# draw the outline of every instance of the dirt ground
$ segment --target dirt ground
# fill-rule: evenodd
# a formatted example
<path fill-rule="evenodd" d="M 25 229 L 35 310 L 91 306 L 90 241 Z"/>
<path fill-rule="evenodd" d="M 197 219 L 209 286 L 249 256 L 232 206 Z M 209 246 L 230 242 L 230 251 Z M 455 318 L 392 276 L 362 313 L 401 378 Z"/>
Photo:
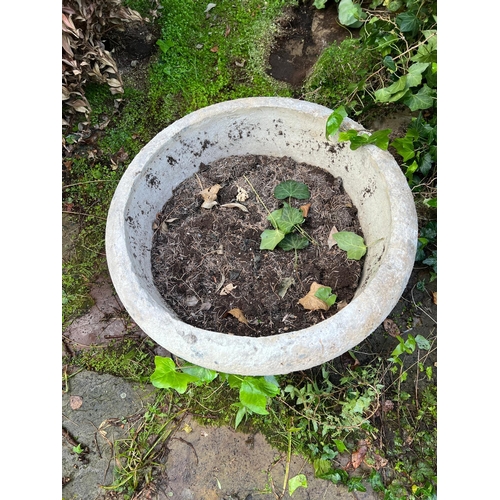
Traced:
<path fill-rule="evenodd" d="M 351 301 L 357 288 L 364 260 L 347 259 L 346 252 L 328 240 L 331 230 L 348 231 L 363 236 L 355 207 L 343 188 L 341 179 L 333 177 L 321 169 L 291 159 L 251 156 L 222 158 L 179 185 L 156 220 L 156 231 L 151 252 L 154 283 L 164 299 L 185 322 L 204 329 L 245 336 L 266 336 L 306 328 L 331 316 Z M 272 229 L 268 214 L 283 208 L 284 203 L 296 210 L 296 214 L 305 220 L 300 227 L 309 237 L 296 234 L 307 247 L 286 251 L 278 247 L 273 250 L 259 250 L 263 230 Z M 313 282 L 329 287 L 337 297 L 335 304 L 327 310 L 307 310 L 299 302 L 309 291 Z M 290 179 L 304 184 L 309 188 L 309 197 L 301 200 L 290 198 L 280 201 L 274 195 L 275 186 Z M 208 189 L 208 194 L 218 198 L 204 208 L 201 192 Z M 215 185 L 217 193 L 209 193 Z"/>

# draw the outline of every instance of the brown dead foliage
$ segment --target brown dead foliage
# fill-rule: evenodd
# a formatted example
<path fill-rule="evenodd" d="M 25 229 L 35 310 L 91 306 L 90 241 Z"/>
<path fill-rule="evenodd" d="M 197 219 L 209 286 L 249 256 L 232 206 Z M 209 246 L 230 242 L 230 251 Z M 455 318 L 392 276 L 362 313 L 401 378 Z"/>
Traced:
<path fill-rule="evenodd" d="M 110 52 L 106 50 L 103 41 L 105 34 L 111 30 L 124 30 L 124 23 L 144 21 L 139 13 L 121 4 L 121 0 L 63 0 L 62 7 L 62 81 L 63 125 L 68 126 L 74 119 L 76 113 L 83 113 L 87 119 L 90 112 L 90 105 L 85 95 L 84 88 L 86 81 L 108 84 L 111 94 L 123 93 L 123 84 L 116 64 Z"/>

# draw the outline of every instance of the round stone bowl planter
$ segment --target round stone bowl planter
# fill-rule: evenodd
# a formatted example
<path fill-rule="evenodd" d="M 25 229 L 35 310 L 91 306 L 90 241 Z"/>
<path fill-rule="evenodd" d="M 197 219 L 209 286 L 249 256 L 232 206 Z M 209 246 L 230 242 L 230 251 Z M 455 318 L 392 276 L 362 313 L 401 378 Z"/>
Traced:
<path fill-rule="evenodd" d="M 109 270 L 116 291 L 131 317 L 148 336 L 173 354 L 194 364 L 221 372 L 244 375 L 263 375 L 284 374 L 317 366 L 338 356 L 357 345 L 376 329 L 391 312 L 403 292 L 413 268 L 417 242 L 417 217 L 412 195 L 401 169 L 390 154 L 370 144 L 353 152 L 347 144 L 325 139 L 325 124 L 332 110 L 309 102 L 285 98 L 261 97 L 233 100 L 206 107 L 190 114 L 170 125 L 149 142 L 132 161 L 117 187 L 109 211 L 106 230 L 106 251 Z M 155 217 L 180 183 L 197 172 L 201 163 L 208 164 L 223 157 L 247 154 L 285 156 L 320 167 L 343 179 L 343 185 L 356 207 L 368 249 L 359 286 L 353 300 L 335 315 L 309 328 L 262 338 L 237 336 L 200 329 L 184 323 L 164 301 L 153 283 L 151 268 L 151 250 Z M 340 130 L 363 129 L 358 123 L 346 118 Z"/>

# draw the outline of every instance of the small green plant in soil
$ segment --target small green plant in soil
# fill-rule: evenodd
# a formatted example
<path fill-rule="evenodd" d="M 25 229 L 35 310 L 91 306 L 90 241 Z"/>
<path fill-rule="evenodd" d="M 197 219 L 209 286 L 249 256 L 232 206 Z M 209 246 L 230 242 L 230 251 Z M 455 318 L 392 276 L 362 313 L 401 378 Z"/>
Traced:
<path fill-rule="evenodd" d="M 288 203 L 284 202 L 283 207 L 268 214 L 268 219 L 271 223 L 274 229 L 265 229 L 261 235 L 261 242 L 260 249 L 274 250 L 278 246 L 286 251 L 303 249 L 309 245 L 310 238 L 306 234 L 301 227 L 305 219 L 301 210 L 293 207 Z M 293 198 L 302 200 L 310 198 L 309 188 L 305 184 L 292 180 L 288 180 L 277 185 L 274 191 L 274 195 L 279 201 L 288 198 L 289 202 Z"/>

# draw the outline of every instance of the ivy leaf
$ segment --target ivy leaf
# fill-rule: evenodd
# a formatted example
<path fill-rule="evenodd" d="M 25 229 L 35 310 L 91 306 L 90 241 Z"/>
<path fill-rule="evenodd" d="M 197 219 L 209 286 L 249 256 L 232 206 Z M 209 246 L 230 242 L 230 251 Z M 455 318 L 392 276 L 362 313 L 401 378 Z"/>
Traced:
<path fill-rule="evenodd" d="M 419 349 L 426 350 L 430 350 L 431 346 L 430 342 L 424 337 L 422 335 L 418 334 L 417 336 L 416 334 L 415 340 Z"/>
<path fill-rule="evenodd" d="M 285 233 L 278 229 L 271 230 L 267 229 L 261 233 L 261 243 L 259 248 L 262 250 L 266 249 L 269 250 L 274 250 L 278 243 L 285 237 Z"/>
<path fill-rule="evenodd" d="M 367 248 L 364 243 L 364 239 L 360 236 L 352 232 L 346 231 L 343 231 L 336 233 L 332 236 L 337 242 L 338 246 L 343 250 L 347 252 L 347 257 L 350 259 L 359 260 L 365 255 Z"/>
<path fill-rule="evenodd" d="M 245 407 L 255 413 L 263 415 L 267 415 L 268 411 L 266 410 L 267 398 L 276 396 L 280 391 L 280 387 L 262 377 L 253 377 L 249 376 L 244 378 L 241 384 L 239 393 L 240 401 Z"/>
<path fill-rule="evenodd" d="M 317 9 L 321 9 L 325 8 L 325 7 L 327 0 L 314 0 L 313 6 L 314 5 Z"/>
<path fill-rule="evenodd" d="M 407 77 L 407 86 L 412 87 L 420 85 L 422 78 L 422 73 L 426 70 L 430 63 L 416 63 L 409 67 Z"/>
<path fill-rule="evenodd" d="M 326 138 L 328 139 L 330 136 L 335 134 L 339 129 L 343 120 L 347 117 L 347 113 L 344 106 L 340 106 L 334 110 L 330 115 L 327 120 L 326 127 Z"/>
<path fill-rule="evenodd" d="M 181 367 L 182 372 L 188 374 L 197 378 L 199 382 L 208 383 L 212 381 L 218 376 L 218 372 L 200 366 L 194 365 L 189 363 Z"/>
<path fill-rule="evenodd" d="M 180 394 L 185 393 L 190 382 L 195 382 L 199 379 L 197 377 L 186 373 L 178 372 L 175 365 L 174 361 L 170 358 L 155 356 L 155 370 L 150 377 L 152 385 L 158 388 L 173 388 Z"/>
<path fill-rule="evenodd" d="M 283 208 L 275 211 L 271 213 L 268 217 L 272 224 L 275 228 L 281 230 L 285 234 L 290 233 L 296 225 L 300 225 L 304 222 L 304 218 L 301 210 L 294 208 L 287 204 Z"/>
<path fill-rule="evenodd" d="M 361 6 L 351 0 L 341 0 L 338 7 L 339 22 L 343 25 L 349 27 L 356 28 L 360 27 L 363 23 L 359 20 L 366 18 L 366 13 L 362 11 Z"/>
<path fill-rule="evenodd" d="M 278 200 L 285 199 L 291 197 L 298 199 L 306 199 L 310 198 L 310 194 L 308 186 L 300 182 L 292 180 L 287 180 L 277 185 L 274 190 L 274 195 Z"/>
<path fill-rule="evenodd" d="M 321 300 L 322 300 L 330 307 L 334 304 L 337 298 L 336 294 L 332 294 L 332 290 L 331 287 L 321 286 L 323 287 L 318 288 L 314 294 L 315 296 Z"/>
<path fill-rule="evenodd" d="M 391 129 L 384 129 L 382 130 L 378 130 L 372 133 L 368 138 L 368 143 L 373 144 L 383 150 L 387 150 L 389 142 L 389 136 L 391 132 Z"/>
<path fill-rule="evenodd" d="M 415 156 L 415 151 L 414 146 L 413 139 L 407 137 L 402 138 L 398 138 L 394 139 L 391 144 L 396 150 L 398 154 L 402 156 L 404 163 Z"/>
<path fill-rule="evenodd" d="M 433 105 L 435 97 L 435 91 L 429 87 L 425 83 L 422 88 L 415 94 L 411 94 L 402 102 L 409 107 L 411 111 L 414 111 L 422 109 L 428 109 Z"/>
<path fill-rule="evenodd" d="M 304 236 L 300 234 L 296 233 L 287 234 L 283 240 L 279 242 L 278 246 L 286 251 L 294 250 L 298 250 L 306 248 L 309 244 L 309 240 Z"/>
<path fill-rule="evenodd" d="M 307 488 L 308 485 L 306 476 L 303 474 L 299 474 L 289 479 L 288 483 L 289 495 L 292 496 L 295 491 L 298 487 L 302 487 Z"/>
<path fill-rule="evenodd" d="M 396 22 L 402 32 L 410 32 L 414 34 L 418 31 L 419 25 L 419 21 L 415 14 L 408 12 L 404 12 L 396 17 Z"/>

